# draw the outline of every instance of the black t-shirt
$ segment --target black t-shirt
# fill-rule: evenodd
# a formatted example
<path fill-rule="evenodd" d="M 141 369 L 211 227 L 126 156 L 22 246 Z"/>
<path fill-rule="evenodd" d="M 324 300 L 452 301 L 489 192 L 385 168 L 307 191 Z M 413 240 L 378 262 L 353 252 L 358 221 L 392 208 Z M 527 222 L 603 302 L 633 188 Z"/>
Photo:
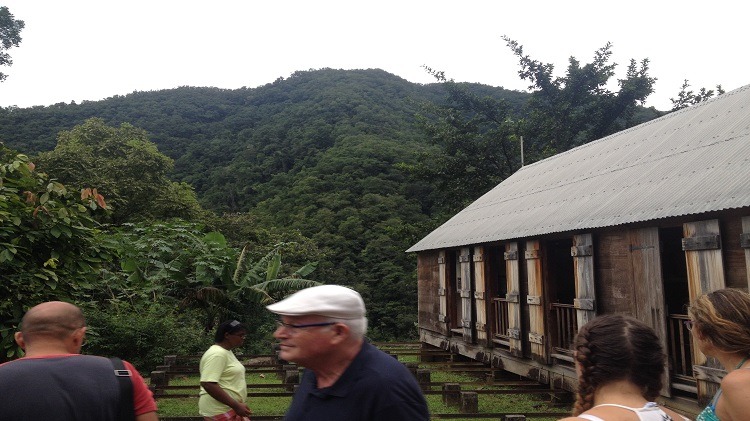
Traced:
<path fill-rule="evenodd" d="M 412 421 L 429 420 L 429 413 L 425 399 L 414 377 L 408 369 L 394 358 L 365 342 L 359 353 L 335 384 L 327 388 L 317 389 L 315 374 L 310 370 L 305 370 L 299 387 L 285 416 L 285 421 L 368 421 Z"/>

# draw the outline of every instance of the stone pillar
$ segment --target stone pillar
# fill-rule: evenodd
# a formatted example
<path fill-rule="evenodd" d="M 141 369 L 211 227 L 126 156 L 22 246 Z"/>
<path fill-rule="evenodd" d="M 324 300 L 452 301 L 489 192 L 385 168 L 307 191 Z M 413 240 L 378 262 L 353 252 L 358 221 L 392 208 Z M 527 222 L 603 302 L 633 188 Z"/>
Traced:
<path fill-rule="evenodd" d="M 155 367 L 155 371 L 160 371 L 164 372 L 167 379 L 168 381 L 169 377 L 170 366 L 166 365 L 160 365 Z"/>
<path fill-rule="evenodd" d="M 298 370 L 298 366 L 291 364 L 284 364 L 286 365 L 282 365 L 281 370 L 279 373 L 279 378 L 284 379 L 286 375 L 286 372 L 294 370 Z"/>
<path fill-rule="evenodd" d="M 428 369 L 417 369 L 416 372 L 417 381 L 420 385 L 423 392 L 430 391 L 431 389 L 430 383 L 431 381 L 431 371 Z"/>
<path fill-rule="evenodd" d="M 151 372 L 150 379 L 150 383 L 154 390 L 164 387 L 168 386 L 169 380 L 166 371 L 160 370 L 156 370 Z"/>
<path fill-rule="evenodd" d="M 300 378 L 300 373 L 298 369 L 292 369 L 284 371 L 284 377 L 282 382 L 286 387 L 286 391 L 294 391 L 295 385 L 299 384 Z"/>
<path fill-rule="evenodd" d="M 460 402 L 460 392 L 461 388 L 460 384 L 456 383 L 444 383 L 442 389 L 443 393 L 442 398 L 444 404 L 452 406 L 458 406 Z"/>
<path fill-rule="evenodd" d="M 460 406 L 459 413 L 478 413 L 478 394 L 475 392 L 460 392 Z"/>

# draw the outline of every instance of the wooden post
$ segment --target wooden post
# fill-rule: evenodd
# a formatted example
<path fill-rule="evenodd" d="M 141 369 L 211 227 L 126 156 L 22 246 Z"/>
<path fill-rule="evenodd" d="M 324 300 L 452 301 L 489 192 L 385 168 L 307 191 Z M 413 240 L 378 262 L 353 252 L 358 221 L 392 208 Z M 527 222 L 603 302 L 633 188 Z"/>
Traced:
<path fill-rule="evenodd" d="M 176 355 L 166 355 L 164 358 L 164 365 L 169 366 L 176 365 L 177 357 Z"/>
<path fill-rule="evenodd" d="M 279 379 L 284 379 L 287 371 L 298 370 L 297 365 L 286 364 L 282 366 L 281 370 L 278 374 Z"/>
<path fill-rule="evenodd" d="M 166 365 L 160 365 L 155 367 L 155 371 L 162 371 L 164 372 L 167 379 L 169 379 L 170 375 L 169 373 L 170 369 L 170 366 Z"/>
<path fill-rule="evenodd" d="M 282 383 L 286 385 L 286 391 L 293 391 L 295 385 L 299 384 L 300 378 L 300 373 L 298 369 L 292 369 L 284 371 L 284 377 Z"/>
<path fill-rule="evenodd" d="M 431 383 L 431 371 L 428 369 L 416 369 L 416 377 L 422 391 L 431 391 L 430 381 Z"/>
<path fill-rule="evenodd" d="M 478 413 L 478 396 L 477 392 L 460 392 L 460 413 Z"/>
<path fill-rule="evenodd" d="M 150 379 L 150 384 L 156 389 L 168 386 L 169 382 L 169 379 L 167 375 L 166 371 L 160 370 L 156 370 L 151 372 Z"/>
<path fill-rule="evenodd" d="M 461 388 L 460 384 L 456 383 L 444 383 L 442 389 L 442 399 L 444 404 L 449 405 L 453 405 L 458 406 L 460 402 L 460 398 Z"/>

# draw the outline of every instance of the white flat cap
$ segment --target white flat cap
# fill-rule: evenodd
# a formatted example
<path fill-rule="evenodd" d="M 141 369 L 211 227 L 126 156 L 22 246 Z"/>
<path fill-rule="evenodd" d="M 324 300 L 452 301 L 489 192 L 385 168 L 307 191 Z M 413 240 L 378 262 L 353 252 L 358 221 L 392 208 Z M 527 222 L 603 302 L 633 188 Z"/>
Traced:
<path fill-rule="evenodd" d="M 337 285 L 321 285 L 301 290 L 278 302 L 267 306 L 268 310 L 279 315 L 290 316 L 315 315 L 343 319 L 357 319 L 365 316 L 365 306 L 362 298 L 359 293 L 350 288 Z"/>

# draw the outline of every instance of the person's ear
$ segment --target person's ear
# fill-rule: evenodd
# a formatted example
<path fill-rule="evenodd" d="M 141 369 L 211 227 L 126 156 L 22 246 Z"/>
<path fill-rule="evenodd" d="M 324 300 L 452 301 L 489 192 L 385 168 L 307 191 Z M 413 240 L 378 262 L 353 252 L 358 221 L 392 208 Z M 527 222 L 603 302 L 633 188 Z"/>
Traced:
<path fill-rule="evenodd" d="M 14 335 L 15 342 L 17 343 L 19 347 L 23 349 L 25 351 L 26 346 L 25 341 L 24 341 L 22 332 L 16 332 Z"/>
<path fill-rule="evenodd" d="M 75 330 L 71 335 L 71 351 L 75 353 L 80 353 L 80 351 L 84 341 L 87 328 L 85 326 Z"/>
<path fill-rule="evenodd" d="M 349 326 L 343 323 L 337 323 L 332 326 L 332 330 L 334 331 L 334 341 L 337 343 L 342 342 L 347 339 L 350 335 L 350 330 Z"/>

